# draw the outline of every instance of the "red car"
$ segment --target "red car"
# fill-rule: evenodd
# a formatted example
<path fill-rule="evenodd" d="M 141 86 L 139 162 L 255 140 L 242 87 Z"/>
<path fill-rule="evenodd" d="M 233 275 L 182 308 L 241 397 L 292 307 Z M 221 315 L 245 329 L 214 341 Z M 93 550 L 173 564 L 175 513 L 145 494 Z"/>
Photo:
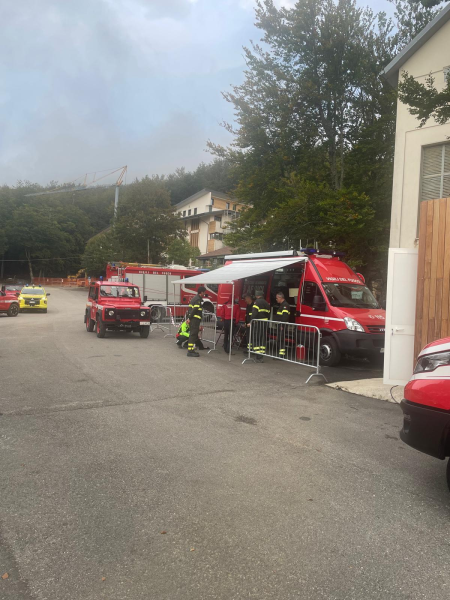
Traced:
<path fill-rule="evenodd" d="M 401 403 L 404 419 L 400 436 L 403 441 L 415 449 L 442 460 L 450 455 L 450 389 L 448 385 L 450 381 L 450 337 L 438 340 L 429 344 L 423 348 L 418 357 L 413 376 L 405 388 L 405 398 Z M 447 465 L 447 482 L 450 490 L 450 460 Z"/>
<path fill-rule="evenodd" d="M 15 294 L 11 294 L 2 289 L 0 292 L 0 313 L 6 313 L 10 317 L 16 317 L 19 312 L 19 303 Z"/>
<path fill-rule="evenodd" d="M 5 292 L 6 296 L 18 297 L 20 294 L 22 287 L 22 286 L 13 285 L 7 284 L 5 284 L 1 286 L 1 292 Z"/>

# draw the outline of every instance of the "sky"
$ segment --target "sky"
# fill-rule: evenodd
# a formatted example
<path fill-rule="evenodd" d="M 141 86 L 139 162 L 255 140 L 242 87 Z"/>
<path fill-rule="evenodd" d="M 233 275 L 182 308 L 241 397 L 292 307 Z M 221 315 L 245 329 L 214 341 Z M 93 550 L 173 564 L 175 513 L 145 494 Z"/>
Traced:
<path fill-rule="evenodd" d="M 14 185 L 19 179 L 45 184 L 51 181 L 68 182 L 86 173 L 128 165 L 127 180 L 154 174 L 168 174 L 180 166 L 193 171 L 201 161 L 210 162 L 212 157 L 206 150 L 207 139 L 226 145 L 232 140 L 220 123 L 233 120 L 233 110 L 220 93 L 242 82 L 245 65 L 242 47 L 260 39 L 261 33 L 254 25 L 255 0 L 19 0 L 0 0 L 0 17 L 2 31 L 0 38 L 0 184 Z M 377 10 L 390 8 L 386 0 L 358 1 Z M 277 5 L 292 6 L 294 0 L 276 0 Z"/>

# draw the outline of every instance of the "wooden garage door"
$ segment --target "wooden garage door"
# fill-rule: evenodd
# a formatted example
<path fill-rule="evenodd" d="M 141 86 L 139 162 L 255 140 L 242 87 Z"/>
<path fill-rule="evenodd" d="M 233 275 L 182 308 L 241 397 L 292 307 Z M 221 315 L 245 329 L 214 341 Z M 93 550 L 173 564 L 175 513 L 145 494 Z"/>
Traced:
<path fill-rule="evenodd" d="M 450 314 L 450 198 L 424 201 L 420 204 L 418 269 L 418 277 L 416 311 L 415 351 L 415 357 L 423 346 L 439 338 L 450 336 L 449 318 Z"/>

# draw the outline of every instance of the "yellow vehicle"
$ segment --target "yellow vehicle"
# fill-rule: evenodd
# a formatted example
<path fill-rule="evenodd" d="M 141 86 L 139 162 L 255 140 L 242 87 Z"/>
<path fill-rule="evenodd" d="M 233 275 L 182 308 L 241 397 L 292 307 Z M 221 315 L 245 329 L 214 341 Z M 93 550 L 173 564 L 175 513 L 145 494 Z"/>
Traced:
<path fill-rule="evenodd" d="M 47 294 L 42 286 L 36 285 L 30 285 L 22 288 L 20 295 L 18 298 L 19 301 L 20 311 L 29 310 L 40 310 L 47 314 L 47 297 L 50 293 Z"/>

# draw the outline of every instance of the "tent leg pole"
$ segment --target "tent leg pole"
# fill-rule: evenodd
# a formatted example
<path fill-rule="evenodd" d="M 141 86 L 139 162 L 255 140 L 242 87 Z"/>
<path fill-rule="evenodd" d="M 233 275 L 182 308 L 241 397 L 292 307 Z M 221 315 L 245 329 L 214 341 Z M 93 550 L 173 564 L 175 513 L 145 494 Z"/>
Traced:
<path fill-rule="evenodd" d="M 230 363 L 231 359 L 232 345 L 233 335 L 233 331 L 234 311 L 234 283 L 233 281 L 232 288 L 232 295 L 231 302 L 232 300 L 231 315 L 230 331 L 229 338 L 229 357 L 228 359 Z"/>

